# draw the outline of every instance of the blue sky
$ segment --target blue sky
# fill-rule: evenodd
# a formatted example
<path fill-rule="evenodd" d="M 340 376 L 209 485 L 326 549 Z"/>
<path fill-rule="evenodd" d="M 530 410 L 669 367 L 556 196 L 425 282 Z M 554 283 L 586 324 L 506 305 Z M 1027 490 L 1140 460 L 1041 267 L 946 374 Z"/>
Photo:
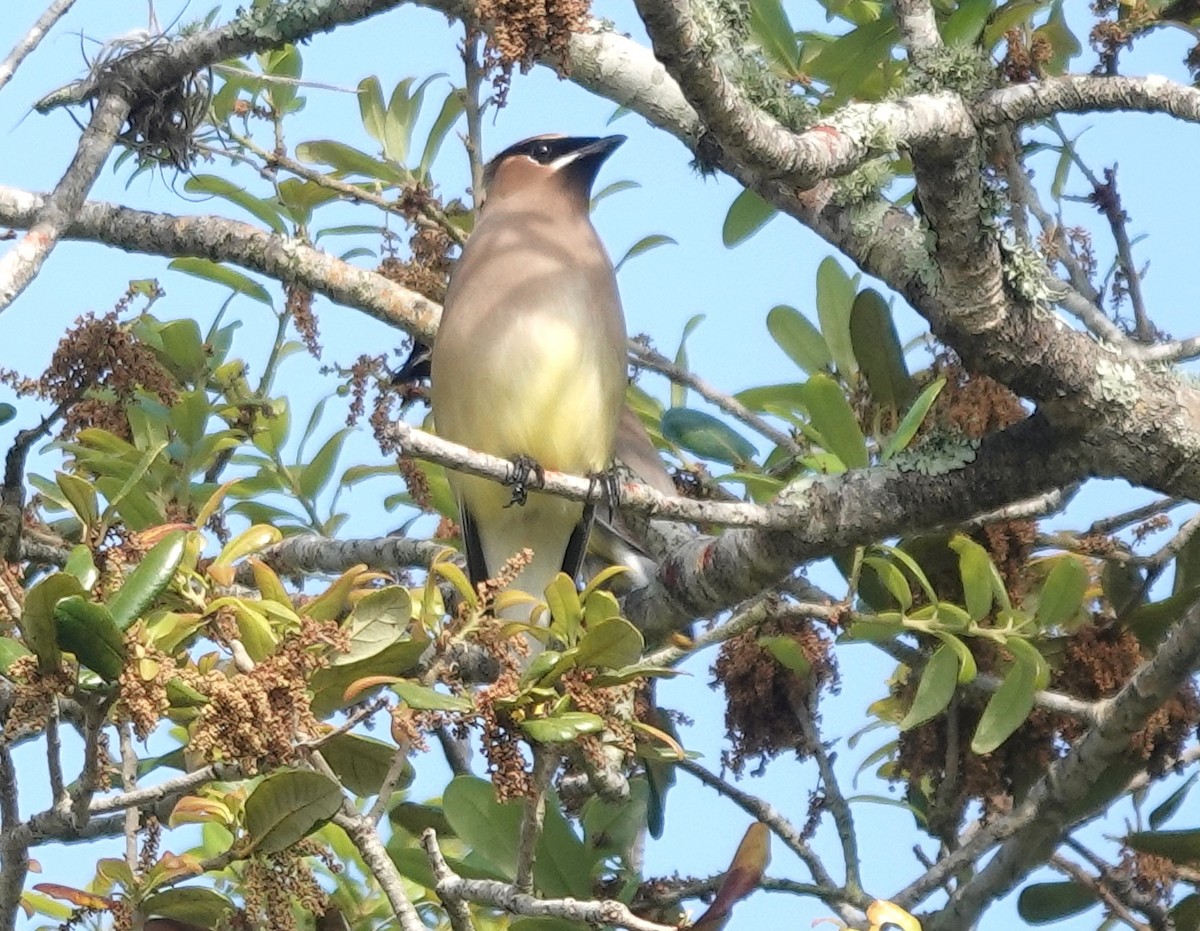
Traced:
<path fill-rule="evenodd" d="M 594 220 L 616 258 L 646 234 L 663 233 L 679 242 L 630 261 L 619 276 L 630 334 L 647 333 L 662 352 L 673 356 L 684 323 L 696 313 L 707 317 L 688 342 L 692 367 L 728 392 L 800 376 L 767 334 L 764 315 L 772 306 L 785 302 L 811 314 L 816 266 L 830 250 L 792 220 L 778 219 L 735 251 L 721 246 L 720 224 L 739 187 L 724 178 L 697 178 L 685 147 L 632 114 L 604 128 L 615 107 L 540 69 L 515 79 L 508 107 L 489 119 L 484 135 L 489 153 L 534 132 L 626 133 L 631 139 L 605 166 L 600 182 L 634 179 L 642 186 L 604 201 Z M 1195 253 L 1194 224 L 1200 193 L 1188 169 L 1197 130 L 1158 118 L 1110 115 L 1069 121 L 1073 134 L 1089 126 L 1079 145 L 1095 169 L 1115 161 L 1134 235 L 1149 233 L 1137 255 L 1155 259 L 1144 289 L 1157 322 L 1178 336 L 1192 333 Z M 166 269 L 166 260 L 118 253 L 97 245 L 66 243 L 57 248 L 40 277 L 4 316 L 0 366 L 37 374 L 63 331 L 80 312 L 109 309 L 132 278 L 158 277 L 168 293 L 154 313 L 211 319 L 226 292 Z M 0 95 L 0 183 L 38 191 L 52 187 L 70 159 L 77 130 L 62 110 L 43 117 L 26 111 L 31 100 L 77 76 L 97 41 L 146 25 L 143 3 L 81 0 Z M 320 37 L 302 49 L 306 78 L 352 89 L 366 74 L 377 74 L 386 93 L 403 77 L 449 72 L 457 80 L 459 29 L 437 14 L 413 8 Z M 649 848 L 649 871 L 707 875 L 725 868 L 748 817 L 683 776 L 669 801 L 667 837 Z M 909 849 L 918 838 L 909 815 L 893 807 L 856 805 L 867 889 L 885 897 L 917 874 Z M 842 652 L 843 691 L 824 706 L 825 737 L 842 741 L 865 722 L 865 707 L 884 694 L 889 667 L 866 645 Z M 690 677 L 661 687 L 662 703 L 683 709 L 697 722 L 682 739 L 718 768 L 723 716 L 722 696 L 707 689 L 711 651 L 689 665 Z M 221 213 L 248 220 L 225 202 L 196 200 L 182 193 L 182 182 L 143 174 L 126 191 L 127 167 L 115 175 L 107 167 L 92 197 L 176 213 Z M 310 89 L 306 109 L 295 118 L 288 144 L 329 137 L 370 151 L 353 95 Z M 403 335 L 323 299 L 317 304 L 326 364 L 401 343 Z M 743 785 L 800 822 L 817 781 L 814 767 L 783 759 Z M 737 908 L 733 929 L 783 921 L 805 925 L 829 910 L 809 900 L 761 893 Z M 344 533 L 373 536 L 397 527 L 404 517 L 380 513 L 381 486 L 368 483 L 344 498 L 353 516 Z M 333 389 L 298 358 L 286 364 L 276 385 L 287 393 L 301 423 L 314 403 Z M 262 306 L 243 299 L 235 307 L 246 324 L 234 347 L 260 368 L 274 322 Z M 1186 80 L 1178 65 L 1187 41 L 1167 33 L 1131 57 L 1132 71 L 1155 71 Z M 42 855 L 43 881 L 82 883 L 93 861 L 90 847 Z M 0 24 L 0 51 L 7 50 L 42 10 L 45 0 L 8 0 Z M 453 196 L 466 186 L 466 160 L 450 139 L 434 171 L 446 195 Z M 1128 490 L 1112 483 L 1085 491 L 1066 525 L 1084 524 Z M 38 792 L 44 762 L 33 747 L 20 752 L 20 771 L 38 774 L 22 802 L 25 813 L 44 807 Z M 599 0 L 595 12 L 644 40 L 631 3 Z M 839 768 L 846 780 L 883 738 L 876 733 L 851 750 L 838 743 Z M 206 3 L 159 2 L 160 21 L 198 19 L 209 10 Z M 323 214 L 325 225 L 378 221 L 371 208 L 338 207 Z M 828 28 L 812 0 L 787 4 L 798 28 Z M 417 795 L 436 793 L 443 775 L 433 760 L 418 759 Z M 381 461 L 366 431 L 347 446 L 347 461 Z M 808 879 L 803 870 L 777 846 L 771 875 Z M 920 319 L 904 307 L 897 317 L 902 341 L 924 331 Z M 835 837 L 824 827 L 818 841 L 835 875 L 841 875 Z M 998 931 L 1015 921 L 1010 905 L 988 913 L 983 931 Z M 27 425 L 34 414 L 24 405 L 18 422 L 0 428 L 0 446 L 6 449 L 14 429 Z M 1067 217 L 1095 226 L 1089 207 L 1067 204 Z M 1096 926 L 1096 912 L 1057 926 L 1070 931 Z M 1077 30 L 1087 32 L 1082 2 L 1068 8 Z M 647 376 L 641 384 L 665 401 L 664 381 Z M 1040 157 L 1038 182 L 1048 184 L 1054 161 Z M 324 435 L 340 427 L 340 413 L 329 412 Z M 857 791 L 888 793 L 866 777 Z M 815 579 L 836 589 L 836 580 L 818 569 Z M 1100 236 L 1101 267 L 1110 257 Z M 226 175 L 225 165 L 198 168 Z M 437 111 L 429 104 L 424 123 Z"/>

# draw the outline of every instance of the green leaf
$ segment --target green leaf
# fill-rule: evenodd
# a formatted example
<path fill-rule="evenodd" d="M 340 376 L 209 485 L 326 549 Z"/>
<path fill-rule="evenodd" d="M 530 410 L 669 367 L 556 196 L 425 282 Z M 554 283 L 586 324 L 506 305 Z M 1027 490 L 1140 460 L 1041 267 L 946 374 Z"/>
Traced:
<path fill-rule="evenodd" d="M 766 650 L 783 666 L 801 678 L 807 678 L 811 670 L 811 662 L 804 652 L 795 637 L 784 635 L 760 637 L 756 643 Z"/>
<path fill-rule="evenodd" d="M 761 47 L 768 58 L 789 76 L 794 76 L 801 72 L 801 55 L 795 32 L 780 0 L 750 0 L 750 26 L 751 34 Z"/>
<path fill-rule="evenodd" d="M 16 415 L 16 409 L 13 405 L 6 403 L 0 403 L 0 425 L 7 423 L 13 419 Z"/>
<path fill-rule="evenodd" d="M 619 669 L 636 663 L 641 657 L 644 646 L 643 635 L 628 621 L 619 617 L 611 617 L 595 624 L 588 630 L 579 643 L 575 664 L 580 667 L 596 667 L 612 669 Z"/>
<path fill-rule="evenodd" d="M 274 853 L 284 850 L 310 834 L 334 816 L 341 806 L 343 795 L 337 784 L 320 773 L 306 770 L 285 770 L 270 774 L 252 791 L 246 800 L 244 810 L 246 831 L 256 853 Z"/>
<path fill-rule="evenodd" d="M 330 437 L 312 459 L 303 469 L 298 484 L 301 495 L 310 500 L 315 499 L 324 488 L 332 475 L 345 440 L 352 432 L 352 428 L 343 428 Z"/>
<path fill-rule="evenodd" d="M 421 179 L 426 177 L 446 137 L 464 111 L 464 91 L 453 87 L 445 98 L 441 110 L 428 135 L 419 166 L 418 174 Z"/>
<path fill-rule="evenodd" d="M 833 257 L 827 257 L 818 265 L 816 288 L 816 304 L 821 330 L 839 374 L 847 378 L 857 370 L 850 332 L 850 321 L 855 295 L 855 284 Z"/>
<path fill-rule="evenodd" d="M 1194 773 L 1163 802 L 1152 811 L 1149 817 L 1149 823 L 1152 829 L 1156 830 L 1169 820 L 1178 811 L 1190 790 L 1200 776 L 1200 774 Z"/>
<path fill-rule="evenodd" d="M 412 709 L 427 711 L 471 712 L 474 708 L 472 701 L 468 698 L 446 694 L 413 682 L 396 682 L 390 686 Z"/>
<path fill-rule="evenodd" d="M 202 258 L 184 257 L 172 260 L 167 267 L 192 276 L 226 286 L 237 293 L 242 294 L 268 306 L 272 306 L 272 301 L 266 289 L 247 276 L 228 267 Z"/>
<path fill-rule="evenodd" d="M 932 655 L 922 671 L 914 701 L 899 725 L 900 731 L 908 730 L 931 719 L 942 712 L 950 703 L 957 685 L 960 663 L 954 650 L 943 643 Z"/>
<path fill-rule="evenodd" d="M 599 715 L 583 712 L 565 712 L 551 717 L 528 719 L 523 720 L 520 725 L 526 736 L 539 743 L 562 743 L 571 741 L 579 736 L 600 732 L 604 727 L 604 720 Z"/>
<path fill-rule="evenodd" d="M 747 440 L 722 421 L 706 413 L 686 408 L 673 407 L 663 413 L 661 424 L 662 436 L 701 458 L 736 466 L 754 461 L 755 449 Z"/>
<path fill-rule="evenodd" d="M 723 224 L 722 233 L 723 244 L 728 248 L 732 248 L 747 240 L 759 231 L 778 213 L 777 209 L 769 204 L 759 195 L 750 189 L 745 189 L 735 198 L 728 211 Z"/>
<path fill-rule="evenodd" d="M 373 75 L 361 80 L 358 86 L 357 94 L 361 117 L 363 125 L 369 135 L 383 146 L 385 142 L 386 111 L 379 79 Z"/>
<path fill-rule="evenodd" d="M 140 911 L 147 916 L 168 918 L 204 928 L 215 928 L 236 911 L 237 907 L 233 902 L 211 889 L 203 887 L 180 886 L 150 895 L 140 904 Z"/>
<path fill-rule="evenodd" d="M 903 417 L 895 433 L 888 439 L 881 452 L 881 460 L 886 461 L 890 459 L 897 453 L 907 448 L 946 383 L 945 377 L 940 377 L 925 388 Z"/>
<path fill-rule="evenodd" d="M 512 803 L 502 805 L 496 801 L 494 788 L 488 781 L 471 776 L 458 776 L 451 781 L 443 795 L 443 810 L 456 836 L 469 846 L 486 864 L 510 881 L 515 879 L 520 828 L 523 805 Z"/>
<path fill-rule="evenodd" d="M 169 585 L 181 563 L 186 550 L 187 534 L 179 530 L 168 534 L 148 551 L 136 568 L 130 573 L 117 592 L 107 603 L 107 609 L 118 628 L 124 630 L 141 617 Z"/>
<path fill-rule="evenodd" d="M 243 188 L 224 178 L 214 175 L 202 174 L 189 177 L 184 186 L 188 193 L 203 193 L 221 198 L 242 208 L 270 227 L 273 231 L 286 236 L 287 226 L 280 217 L 276 204 L 271 201 L 251 195 Z"/>
<path fill-rule="evenodd" d="M 893 561 L 879 557 L 870 556 L 863 559 L 864 566 L 869 567 L 876 575 L 903 612 L 909 611 L 913 601 L 910 583 L 902 571 L 897 567 Z"/>
<path fill-rule="evenodd" d="M 942 38 L 947 45 L 968 46 L 975 44 L 980 37 L 992 11 L 995 0 L 960 0 L 958 7 L 941 25 Z"/>
<path fill-rule="evenodd" d="M 1065 71 L 1070 60 L 1079 54 L 1082 49 L 1080 42 L 1067 25 L 1062 0 L 1056 0 L 1051 6 L 1051 13 L 1046 23 L 1034 31 L 1034 37 L 1047 40 L 1052 50 L 1051 56 L 1045 64 L 1046 71 L 1050 74 L 1061 74 Z"/>
<path fill-rule="evenodd" d="M 980 621 L 991 611 L 993 603 L 993 583 L 992 574 L 995 568 L 987 552 L 983 547 L 963 535 L 956 535 L 949 543 L 950 548 L 959 554 L 959 570 L 968 614 L 973 621 Z"/>
<path fill-rule="evenodd" d="M 75 576 L 62 572 L 56 572 L 38 582 L 27 592 L 20 625 L 27 645 L 39 658 L 39 666 L 43 671 L 58 668 L 60 655 L 54 618 L 54 610 L 59 601 L 67 597 L 84 594 L 82 585 Z"/>
<path fill-rule="evenodd" d="M 56 472 L 55 480 L 72 511 L 84 526 L 85 530 L 96 526 L 99 520 L 99 513 L 96 489 L 91 483 L 73 474 Z"/>
<path fill-rule="evenodd" d="M 819 331 L 807 318 L 794 308 L 786 305 L 777 305 L 767 314 L 767 327 L 770 334 L 780 348 L 802 369 L 810 375 L 828 370 L 832 360 L 826 341 Z"/>
<path fill-rule="evenodd" d="M 812 426 L 820 435 L 826 449 L 836 455 L 848 469 L 865 468 L 870 464 L 866 442 L 853 411 L 839 383 L 828 375 L 818 374 L 811 377 L 805 386 L 804 394 Z"/>
<path fill-rule="evenodd" d="M 330 738 L 321 745 L 321 754 L 344 786 L 360 797 L 373 796 L 379 791 L 390 769 L 393 757 L 398 752 L 397 748 L 381 741 L 354 733 L 341 733 Z M 403 774 L 395 789 L 402 790 L 408 787 L 415 775 L 412 765 L 405 759 Z"/>
<path fill-rule="evenodd" d="M 1176 931 L 1200 931 L 1200 894 L 1194 893 L 1185 897 L 1171 909 L 1170 916 L 1173 921 Z"/>
<path fill-rule="evenodd" d="M 1019 661 L 1014 663 L 998 689 L 990 698 L 981 717 L 971 744 L 972 751 L 980 755 L 989 753 L 997 748 L 1025 721 L 1033 707 L 1034 700 L 1036 671 L 1028 664 Z"/>
<path fill-rule="evenodd" d="M 1072 881 L 1033 883 L 1021 890 L 1017 904 L 1018 913 L 1022 919 L 1032 924 L 1044 924 L 1059 921 L 1087 910 L 1099 902 L 1093 891 Z"/>
<path fill-rule="evenodd" d="M 687 341 L 693 331 L 701 324 L 707 315 L 701 314 L 694 314 L 684 325 L 674 361 L 676 366 L 683 371 L 688 371 L 689 365 L 687 350 Z M 673 381 L 670 387 L 670 407 L 686 407 L 687 386 L 681 382 Z"/>
<path fill-rule="evenodd" d="M 641 185 L 637 182 L 632 180 L 624 179 L 609 184 L 604 187 L 593 195 L 590 201 L 590 211 L 594 211 L 599 203 L 611 196 L 629 190 L 641 188 Z"/>
<path fill-rule="evenodd" d="M 866 380 L 872 396 L 879 407 L 898 411 L 904 409 L 916 394 L 916 388 L 909 374 L 891 310 L 882 295 L 871 288 L 858 293 L 853 300 L 850 317 L 850 332 L 853 354 Z"/>
<path fill-rule="evenodd" d="M 664 245 L 673 245 L 678 244 L 676 240 L 669 236 L 661 234 L 650 234 L 639 240 L 629 248 L 625 254 L 615 265 L 615 271 L 619 272 L 624 265 L 631 259 Z"/>
<path fill-rule="evenodd" d="M 1077 557 L 1068 554 L 1057 558 L 1041 590 L 1035 615 L 1043 629 L 1054 628 L 1074 618 L 1083 606 L 1085 594 L 1090 580 L 1087 566 Z"/>
<path fill-rule="evenodd" d="M 7 674 L 10 667 L 15 660 L 23 656 L 30 655 L 30 651 L 23 643 L 8 637 L 0 637 L 0 674 Z"/>
<path fill-rule="evenodd" d="M 1125 838 L 1126 845 L 1136 851 L 1164 857 L 1176 863 L 1185 864 L 1200 860 L 1200 829 L 1188 829 L 1171 831 L 1133 832 Z"/>
<path fill-rule="evenodd" d="M 348 145 L 331 140 L 318 140 L 302 143 L 296 147 L 296 155 L 299 160 L 328 165 L 335 169 L 336 173 L 342 176 L 360 175 L 366 178 L 379 180 L 392 184 L 402 184 L 408 179 L 403 169 L 389 164 Z"/>
<path fill-rule="evenodd" d="M 81 595 L 73 595 L 59 601 L 54 608 L 54 619 L 58 642 L 63 649 L 75 655 L 80 664 L 94 671 L 107 682 L 114 682 L 122 671 L 126 654 L 123 637 L 108 610 L 102 605 L 91 602 Z"/>

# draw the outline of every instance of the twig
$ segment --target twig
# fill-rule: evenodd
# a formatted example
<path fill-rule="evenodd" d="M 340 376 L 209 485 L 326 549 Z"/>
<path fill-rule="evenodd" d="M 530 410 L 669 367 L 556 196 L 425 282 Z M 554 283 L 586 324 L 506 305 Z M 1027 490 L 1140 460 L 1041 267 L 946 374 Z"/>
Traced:
<path fill-rule="evenodd" d="M 448 865 L 437 843 L 436 836 L 432 829 L 427 829 L 422 836 L 421 841 L 431 865 L 435 883 L 450 882 L 457 878 Z M 464 900 L 446 896 L 443 900 L 450 922 L 452 931 L 471 931 L 473 926 L 468 905 Z"/>
<path fill-rule="evenodd" d="M 768 803 L 757 797 L 744 792 L 692 760 L 685 759 L 674 763 L 677 767 L 694 776 L 704 784 L 728 798 L 744 810 L 768 826 L 777 837 L 803 861 L 818 884 L 833 889 L 838 888 L 822 862 L 809 845 L 798 828 L 780 814 Z M 850 897 L 847 890 L 842 890 L 838 897 L 860 908 L 865 908 L 869 901 L 865 901 L 865 896 Z"/>
<path fill-rule="evenodd" d="M 232 140 L 263 160 L 267 166 L 281 168 L 299 177 L 339 193 L 352 200 L 368 203 L 386 212 L 394 214 L 407 220 L 408 216 L 395 201 L 390 201 L 370 191 L 317 171 L 279 152 L 270 152 L 260 147 L 249 138 L 225 129 Z M 426 221 L 442 230 L 458 245 L 465 245 L 466 235 L 447 218 L 446 214 L 428 202 L 421 208 Z"/>
<path fill-rule="evenodd" d="M 19 40 L 4 60 L 0 62 L 0 90 L 6 85 L 26 57 L 35 50 L 45 36 L 54 25 L 73 5 L 76 0 L 53 0 L 49 7 L 45 10 L 28 32 Z"/>
<path fill-rule="evenodd" d="M 9 747 L 0 744 L 0 931 L 15 931 L 17 915 L 25 880 L 29 869 L 28 834 L 20 829 L 18 798 L 18 778 Z"/>
<path fill-rule="evenodd" d="M 117 725 L 121 758 L 123 787 L 128 791 L 136 790 L 137 765 L 138 761 L 133 745 L 131 727 L 128 722 L 122 722 Z M 140 814 L 136 807 L 131 806 L 125 809 L 125 824 L 126 858 L 129 868 L 136 874 L 138 867 L 138 858 L 137 835 L 140 825 Z"/>
<path fill-rule="evenodd" d="M 551 748 L 541 745 L 535 745 L 533 750 L 532 795 L 526 798 L 524 812 L 520 827 L 520 835 L 514 888 L 523 893 L 533 893 L 533 873 L 536 860 L 536 848 L 542 832 L 546 806 L 546 792 L 560 761 L 559 754 Z"/>
<path fill-rule="evenodd" d="M 23 430 L 18 433 L 6 455 L 2 490 L 0 490 L 0 553 L 9 562 L 19 562 L 23 550 L 25 466 L 28 454 L 34 443 L 48 434 L 51 428 L 77 398 L 73 396 L 62 402 L 35 427 Z"/>
<path fill-rule="evenodd" d="M 485 196 L 484 167 L 482 148 L 482 117 L 487 104 L 480 99 L 484 70 L 479 60 L 482 31 L 470 22 L 466 22 L 462 53 L 465 71 L 464 105 L 467 127 L 466 147 L 471 171 L 471 190 L 474 209 L 478 212 Z"/>
<path fill-rule="evenodd" d="M 1073 879 L 1078 884 L 1091 891 L 1120 919 L 1136 931 L 1154 931 L 1150 926 L 1138 920 L 1121 899 L 1102 878 L 1093 877 L 1079 865 L 1057 854 L 1050 858 L 1050 865 Z"/>
<path fill-rule="evenodd" d="M 21 239 L 0 258 L 0 312 L 7 308 L 34 279 L 48 256 L 77 215 L 115 143 L 130 109 L 130 103 L 118 94 L 106 93 L 99 100 L 88 125 L 81 136 L 72 162 L 39 212 L 37 220 Z"/>
<path fill-rule="evenodd" d="M 1166 497 L 1149 503 L 1093 522 L 1084 533 L 1084 535 L 1108 535 L 1133 524 L 1142 522 L 1181 505 L 1186 502 L 1178 498 Z"/>
<path fill-rule="evenodd" d="M 838 782 L 831 758 L 823 742 L 814 715 L 816 711 L 802 704 L 793 708 L 807 747 L 817 765 L 824 790 L 825 806 L 832 816 L 838 833 L 845 862 L 845 890 L 847 898 L 854 900 L 863 894 L 857 838 L 852 812 Z"/>
<path fill-rule="evenodd" d="M 373 824 L 377 825 L 387 810 L 387 806 L 396 787 L 408 767 L 408 750 L 401 746 L 393 753 L 388 770 L 378 791 L 376 800 L 368 811 L 365 817 Z"/>
<path fill-rule="evenodd" d="M 630 353 L 636 364 L 649 370 L 663 375 L 672 381 L 690 388 L 723 411 L 793 455 L 802 455 L 804 451 L 790 435 L 776 428 L 731 396 L 715 388 L 694 374 L 674 364 L 670 360 L 648 347 L 632 342 Z"/>
<path fill-rule="evenodd" d="M 213 781 L 238 779 L 243 775 L 239 765 L 231 763 L 221 764 L 210 764 L 192 772 L 173 777 L 155 785 L 126 791 L 116 795 L 92 800 L 89 806 L 89 814 L 96 815 L 142 807 L 178 796 L 182 796 L 205 784 Z M 36 821 L 39 816 L 35 816 L 30 821 Z"/>
<path fill-rule="evenodd" d="M 505 910 L 513 914 L 534 917 L 546 916 L 585 922 L 594 926 L 616 926 L 635 931 L 677 931 L 676 927 L 648 921 L 633 914 L 623 903 L 613 900 L 580 901 L 572 898 L 544 899 L 520 892 L 508 883 L 489 880 L 470 880 L 457 876 L 441 857 L 434 830 L 428 828 L 422 835 L 422 844 L 432 863 L 436 863 L 435 857 L 442 861 L 434 867 L 436 875 L 441 875 L 436 884 L 436 891 L 443 901 L 474 902 Z"/>
<path fill-rule="evenodd" d="M 52 800 L 55 806 L 63 806 L 69 808 L 69 801 L 64 786 L 59 725 L 58 695 L 52 697 L 50 712 L 46 724 L 47 761 Z"/>
<path fill-rule="evenodd" d="M 1137 889 L 1127 871 L 1116 868 L 1087 848 L 1074 837 L 1067 835 L 1063 840 L 1064 844 L 1090 863 L 1097 872 L 1102 883 L 1117 897 L 1130 908 L 1140 912 L 1148 918 L 1155 931 L 1160 931 L 1168 927 L 1168 911 L 1152 894 L 1143 892 Z"/>
<path fill-rule="evenodd" d="M 345 831 L 357 849 L 364 862 L 375 878 L 388 901 L 403 931 L 428 931 L 404 889 L 404 881 L 390 857 L 377 832 L 375 824 L 357 813 L 350 807 L 350 811 L 344 810 L 335 815 L 333 821 Z"/>

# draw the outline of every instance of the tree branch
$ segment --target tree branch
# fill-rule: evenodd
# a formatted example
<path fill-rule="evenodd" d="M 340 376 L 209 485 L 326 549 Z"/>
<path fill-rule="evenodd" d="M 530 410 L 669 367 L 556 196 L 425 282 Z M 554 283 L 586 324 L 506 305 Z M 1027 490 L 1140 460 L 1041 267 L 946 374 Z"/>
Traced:
<path fill-rule="evenodd" d="M 0 64 L 0 90 L 4 87 L 27 56 L 35 50 L 45 36 L 57 22 L 74 4 L 76 0 L 53 0 L 27 33 L 23 36 Z"/>

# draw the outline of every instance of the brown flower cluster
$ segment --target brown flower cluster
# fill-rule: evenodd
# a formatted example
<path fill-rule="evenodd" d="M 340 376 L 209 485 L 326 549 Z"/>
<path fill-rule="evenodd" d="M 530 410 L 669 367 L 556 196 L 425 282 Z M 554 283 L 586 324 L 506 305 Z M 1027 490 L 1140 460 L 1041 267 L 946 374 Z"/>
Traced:
<path fill-rule="evenodd" d="M 800 760 L 812 753 L 797 716 L 817 714 L 817 697 L 822 688 L 838 688 L 839 676 L 830 641 L 818 631 L 810 619 L 769 620 L 756 630 L 725 641 L 712 670 L 715 681 L 724 688 L 727 700 L 725 723 L 732 749 L 723 755 L 723 764 L 736 774 L 741 774 L 748 760 L 756 758 L 763 764 L 783 752 L 794 751 Z M 801 677 L 777 661 L 757 640 L 762 636 L 787 636 L 793 638 L 811 666 L 807 676 Z"/>
<path fill-rule="evenodd" d="M 314 312 L 314 298 L 311 290 L 295 284 L 288 284 L 285 289 L 286 299 L 285 311 L 290 317 L 306 349 L 314 359 L 320 359 L 321 347 L 319 340 L 319 323 Z"/>
<path fill-rule="evenodd" d="M 35 381 L 26 380 L 12 372 L 0 372 L 0 380 L 25 395 L 35 395 L 65 407 L 63 435 L 70 436 L 87 427 L 99 427 L 126 439 L 132 438 L 124 408 L 133 402 L 139 390 L 148 393 L 169 407 L 177 399 L 178 387 L 171 375 L 161 366 L 152 350 L 137 340 L 119 320 L 119 309 L 99 317 L 89 314 L 79 317 L 60 342 L 45 373 Z"/>
<path fill-rule="evenodd" d="M 1053 48 L 1050 42 L 1045 36 L 1035 33 L 1026 42 L 1025 30 L 1014 28 L 1005 32 L 1006 52 L 999 65 L 999 72 L 1007 82 L 1013 84 L 1026 83 L 1038 80 L 1043 74 L 1044 65 L 1053 57 Z"/>
<path fill-rule="evenodd" d="M 1003 384 L 985 375 L 968 372 L 954 354 L 947 350 L 940 353 L 933 364 L 933 376 L 946 377 L 946 384 L 936 401 L 925 423 L 954 430 L 971 439 L 981 439 L 988 434 L 1012 425 L 1028 416 L 1018 396 Z"/>
<path fill-rule="evenodd" d="M 933 786 L 952 787 L 940 791 L 940 811 L 930 806 L 931 821 L 955 824 L 969 800 L 980 800 L 987 814 L 1003 813 L 1067 747 L 1082 736 L 1086 726 L 1076 718 L 1036 708 L 1022 726 L 990 755 L 978 756 L 966 749 L 984 707 L 985 697 L 963 694 L 948 713 L 900 735 L 899 768 L 913 793 L 924 794 Z M 1115 626 L 1086 625 L 1069 635 L 1051 676 L 1051 689 L 1088 701 L 1112 697 L 1124 686 L 1142 661 L 1141 647 L 1132 632 Z M 1144 761 L 1152 774 L 1161 774 L 1168 767 L 1200 720 L 1200 697 L 1190 683 L 1164 704 L 1130 740 L 1129 756 Z M 971 645 L 981 671 L 1002 673 L 1008 654 L 988 641 L 972 641 Z M 909 701 L 916 690 L 916 677 L 896 690 L 904 701 Z M 957 735 L 957 745 L 963 748 L 955 760 L 946 759 L 952 731 Z"/>
<path fill-rule="evenodd" d="M 482 749 L 488 764 L 488 773 L 495 789 L 497 800 L 502 803 L 509 800 L 526 797 L 532 792 L 532 784 L 521 749 L 522 737 L 518 726 L 506 709 L 497 707 L 497 702 L 510 697 L 518 691 L 520 675 L 515 667 L 510 666 L 502 672 L 494 683 L 476 693 L 475 704 L 482 726 Z"/>
<path fill-rule="evenodd" d="M 128 647 L 137 658 L 121 674 L 118 712 L 132 721 L 137 735 L 144 740 L 170 708 L 166 686 L 175 677 L 208 699 L 190 725 L 189 749 L 205 760 L 237 761 L 248 774 L 292 761 L 295 756 L 295 741 L 317 737 L 321 726 L 311 709 L 308 682 L 316 671 L 328 665 L 330 653 L 348 650 L 347 634 L 334 622 L 319 622 L 303 617 L 300 630 L 285 636 L 274 653 L 243 674 L 215 669 L 203 673 L 193 665 L 178 665 L 173 658 L 133 640 Z"/>
<path fill-rule="evenodd" d="M 328 895 L 317 882 L 312 869 L 303 856 L 303 852 L 312 848 L 313 842 L 306 840 L 285 851 L 252 857 L 246 862 L 242 884 L 246 915 L 254 926 L 290 931 L 298 929 L 294 906 L 298 906 L 301 913 L 320 916 L 328 905 Z"/>
<path fill-rule="evenodd" d="M 11 663 L 5 676 L 12 684 L 12 701 L 4 721 L 2 738 L 5 744 L 11 743 L 23 736 L 38 733 L 44 730 L 52 708 L 55 696 L 69 694 L 73 687 L 74 676 L 61 667 L 50 671 L 41 670 L 36 656 L 31 654 L 17 658 Z"/>
<path fill-rule="evenodd" d="M 479 18 L 491 26 L 485 47 L 484 70 L 491 71 L 498 105 L 503 107 L 515 66 L 526 74 L 538 58 L 547 60 L 561 69 L 565 67 L 567 47 L 572 34 L 584 31 L 590 17 L 589 0 L 481 0 L 478 9 Z"/>
<path fill-rule="evenodd" d="M 1134 40 L 1160 22 L 1161 16 L 1158 5 L 1139 0 L 1131 2 L 1112 0 L 1094 0 L 1091 6 L 1092 12 L 1099 18 L 1089 33 L 1089 40 L 1092 47 L 1099 55 L 1099 61 L 1093 72 L 1100 75 L 1117 75 L 1119 54 L 1124 49 L 1131 48 Z"/>

